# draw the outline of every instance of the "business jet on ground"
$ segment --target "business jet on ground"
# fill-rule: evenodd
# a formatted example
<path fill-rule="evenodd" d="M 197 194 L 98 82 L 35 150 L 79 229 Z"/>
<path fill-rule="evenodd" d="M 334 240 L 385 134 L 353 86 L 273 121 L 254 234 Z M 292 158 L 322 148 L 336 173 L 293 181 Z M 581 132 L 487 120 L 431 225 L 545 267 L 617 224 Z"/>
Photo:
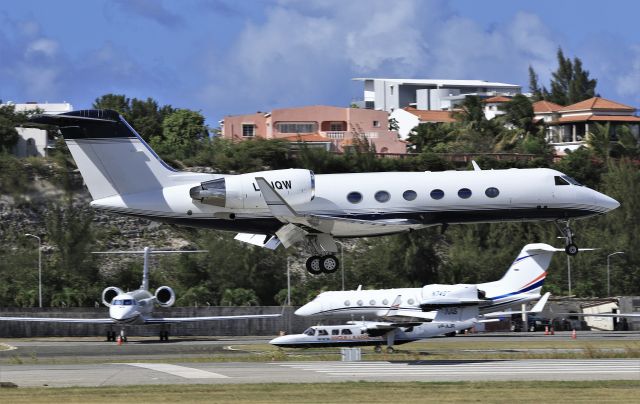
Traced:
<path fill-rule="evenodd" d="M 149 253 L 158 254 L 179 252 L 183 253 L 189 251 L 153 251 L 146 247 L 143 251 L 112 252 L 116 253 L 144 253 L 143 277 L 140 288 L 136 290 L 125 292 L 120 288 L 113 286 L 105 288 L 102 293 L 102 303 L 109 308 L 109 318 L 67 318 L 45 317 L 0 317 L 0 321 L 41 322 L 56 323 L 101 324 L 114 326 L 107 331 L 107 341 L 116 341 L 116 331 L 112 328 L 120 326 L 120 333 L 118 337 L 121 341 L 126 342 L 126 326 L 137 325 L 161 325 L 159 335 L 161 341 L 168 341 L 169 337 L 168 325 L 175 323 L 231 320 L 269 318 L 280 317 L 280 314 L 186 317 L 156 317 L 152 315 L 156 304 L 162 307 L 170 307 L 175 303 L 176 295 L 170 286 L 162 286 L 156 289 L 153 295 L 149 290 L 149 270 L 148 263 Z"/>
<path fill-rule="evenodd" d="M 541 291 L 553 253 L 561 250 L 546 244 L 538 243 L 525 246 L 500 280 L 486 283 L 446 285 L 438 284 L 427 285 L 421 288 L 402 288 L 373 290 L 331 291 L 322 293 L 294 313 L 301 316 L 370 318 L 385 319 L 381 321 L 352 323 L 353 327 L 333 326 L 312 327 L 303 334 L 282 336 L 271 341 L 273 345 L 294 347 L 299 346 L 365 344 L 379 345 L 386 339 L 390 352 L 394 342 L 408 342 L 469 328 L 478 322 L 495 321 L 496 318 L 520 313 L 524 311 L 497 311 L 539 299 L 538 303 L 529 313 L 540 313 L 549 298 L 549 292 L 541 297 Z"/>
<path fill-rule="evenodd" d="M 305 264 L 310 273 L 335 272 L 338 267 L 336 238 L 364 237 L 400 233 L 436 225 L 514 221 L 555 221 L 566 240 L 566 252 L 571 255 L 578 253 L 569 224 L 569 220 L 606 213 L 620 205 L 614 199 L 581 185 L 561 172 L 549 169 L 480 170 L 476 163 L 473 171 L 359 173 L 317 175 L 306 169 L 271 170 L 237 175 L 178 172 L 163 162 L 135 131 L 117 112 L 109 110 L 82 110 L 55 115 L 40 115 L 30 119 L 36 124 L 56 125 L 61 132 L 93 198 L 91 206 L 108 211 L 176 224 L 234 231 L 238 240 L 273 249 L 282 244 L 286 247 L 301 245 L 312 255 Z"/>
<path fill-rule="evenodd" d="M 402 344 L 456 332 L 468 329 L 480 322 L 496 321 L 498 317 L 524 312 L 520 311 L 499 312 L 483 315 L 479 315 L 478 305 L 472 306 L 450 306 L 441 308 L 436 311 L 432 321 L 427 322 L 423 319 L 408 321 L 352 321 L 342 325 L 319 325 L 310 327 L 301 334 L 284 335 L 271 340 L 270 344 L 281 347 L 294 348 L 308 348 L 330 346 L 355 346 L 374 345 L 376 352 L 382 352 L 382 345 L 386 343 L 388 353 L 394 352 L 394 344 Z M 525 313 L 537 313 L 541 312 L 548 298 L 548 293 L 530 310 Z"/>

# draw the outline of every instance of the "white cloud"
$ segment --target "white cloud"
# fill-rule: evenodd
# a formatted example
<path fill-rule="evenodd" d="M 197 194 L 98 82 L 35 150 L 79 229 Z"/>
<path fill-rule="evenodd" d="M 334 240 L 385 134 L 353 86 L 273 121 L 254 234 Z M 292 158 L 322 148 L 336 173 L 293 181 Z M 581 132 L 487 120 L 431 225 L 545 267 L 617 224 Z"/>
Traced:
<path fill-rule="evenodd" d="M 46 38 L 40 38 L 35 40 L 28 44 L 25 54 L 27 57 L 40 56 L 53 57 L 57 54 L 59 47 L 58 42 L 54 40 Z"/>

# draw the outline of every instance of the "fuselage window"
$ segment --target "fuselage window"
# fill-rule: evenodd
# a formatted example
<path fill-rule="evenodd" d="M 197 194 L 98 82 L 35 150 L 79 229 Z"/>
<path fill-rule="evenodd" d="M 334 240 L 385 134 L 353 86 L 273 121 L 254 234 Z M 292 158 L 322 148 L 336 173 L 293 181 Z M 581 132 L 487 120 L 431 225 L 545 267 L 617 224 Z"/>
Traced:
<path fill-rule="evenodd" d="M 376 302 L 375 300 L 370 300 L 370 302 L 369 302 L 371 306 L 373 306 L 377 303 Z"/>
<path fill-rule="evenodd" d="M 352 335 L 352 333 L 350 329 L 342 329 L 342 335 Z"/>
<path fill-rule="evenodd" d="M 363 305 L 363 301 L 362 300 L 358 300 L 357 303 L 360 307 L 361 306 Z"/>
<path fill-rule="evenodd" d="M 332 330 L 331 334 L 334 335 L 339 335 L 339 330 L 337 329 L 333 329 L 335 330 Z"/>
<path fill-rule="evenodd" d="M 485 192 L 486 196 L 490 198 L 494 198 L 498 196 L 499 195 L 499 191 L 497 188 L 493 187 L 488 187 Z"/>
<path fill-rule="evenodd" d="M 472 194 L 471 190 L 467 188 L 463 188 L 458 191 L 458 196 L 463 199 L 468 199 Z"/>
<path fill-rule="evenodd" d="M 350 301 L 348 300 L 347 299 L 344 303 L 345 306 L 350 306 Z"/>
<path fill-rule="evenodd" d="M 559 176 L 555 176 L 554 178 L 556 187 L 557 186 L 564 185 L 570 185 L 568 181 L 563 178 Z"/>
<path fill-rule="evenodd" d="M 352 203 L 355 204 L 356 204 L 362 201 L 362 194 L 358 192 L 350 192 L 347 196 L 347 200 Z"/>
<path fill-rule="evenodd" d="M 382 304 L 386 306 L 386 305 L 390 304 L 389 303 L 388 299 L 384 299 L 382 302 Z"/>
<path fill-rule="evenodd" d="M 414 191 L 412 190 L 408 190 L 403 193 L 403 198 L 408 201 L 412 201 L 416 199 L 417 197 L 417 193 Z"/>
<path fill-rule="evenodd" d="M 327 330 L 321 329 L 319 330 L 318 331 L 318 336 L 327 336 L 328 334 Z"/>
<path fill-rule="evenodd" d="M 390 194 L 386 191 L 377 191 L 374 196 L 377 201 L 381 203 L 384 203 L 390 200 Z"/>
<path fill-rule="evenodd" d="M 413 305 L 414 303 L 414 299 L 409 299 L 407 303 L 410 305 Z"/>
<path fill-rule="evenodd" d="M 443 198 L 444 196 L 444 191 L 443 191 L 439 189 L 435 189 L 431 191 L 430 195 L 432 199 L 438 200 Z"/>

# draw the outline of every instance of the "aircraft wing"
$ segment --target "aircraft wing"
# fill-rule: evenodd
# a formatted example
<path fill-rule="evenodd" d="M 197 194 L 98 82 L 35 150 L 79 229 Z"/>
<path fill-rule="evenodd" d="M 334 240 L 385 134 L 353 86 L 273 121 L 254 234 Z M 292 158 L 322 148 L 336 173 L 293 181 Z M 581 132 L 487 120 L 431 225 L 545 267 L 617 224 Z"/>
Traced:
<path fill-rule="evenodd" d="M 272 214 L 283 223 L 290 223 L 313 229 L 320 232 L 334 235 L 347 234 L 352 236 L 378 234 L 395 233 L 425 227 L 420 222 L 406 219 L 363 220 L 325 215 L 307 214 L 302 214 L 293 209 L 279 193 L 262 177 L 256 177 L 256 181 L 264 199 Z"/>
<path fill-rule="evenodd" d="M 211 321 L 237 320 L 246 319 L 276 318 L 282 316 L 282 314 L 265 314 L 261 315 L 242 315 L 220 316 L 187 317 L 159 317 L 145 318 L 145 324 L 156 324 L 177 323 L 188 322 Z"/>
<path fill-rule="evenodd" d="M 115 324 L 114 320 L 110 318 L 70 318 L 48 317 L 0 317 L 0 321 L 32 322 L 66 323 L 91 324 Z"/>

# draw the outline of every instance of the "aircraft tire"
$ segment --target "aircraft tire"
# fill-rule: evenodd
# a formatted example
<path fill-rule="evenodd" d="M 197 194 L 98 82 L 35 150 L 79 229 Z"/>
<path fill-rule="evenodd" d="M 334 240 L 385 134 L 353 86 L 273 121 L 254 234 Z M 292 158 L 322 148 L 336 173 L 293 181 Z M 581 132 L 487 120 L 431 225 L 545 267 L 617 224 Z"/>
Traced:
<path fill-rule="evenodd" d="M 374 352 L 380 354 L 378 353 L 382 353 L 382 347 L 380 345 L 376 345 L 374 348 Z"/>
<path fill-rule="evenodd" d="M 395 349 L 393 347 L 389 346 L 386 348 L 386 352 L 389 354 L 391 354 L 395 353 Z"/>
<path fill-rule="evenodd" d="M 320 267 L 322 268 L 322 272 L 327 273 L 333 273 L 337 271 L 339 267 L 339 260 L 333 255 L 329 255 L 322 257 L 322 258 L 320 262 Z"/>
<path fill-rule="evenodd" d="M 574 256 L 578 254 L 579 250 L 576 244 L 570 243 L 565 248 L 565 252 L 570 256 Z"/>
<path fill-rule="evenodd" d="M 306 260 L 306 268 L 309 273 L 313 275 L 318 275 L 322 273 L 323 271 L 321 263 L 322 259 L 320 256 L 312 256 Z"/>

